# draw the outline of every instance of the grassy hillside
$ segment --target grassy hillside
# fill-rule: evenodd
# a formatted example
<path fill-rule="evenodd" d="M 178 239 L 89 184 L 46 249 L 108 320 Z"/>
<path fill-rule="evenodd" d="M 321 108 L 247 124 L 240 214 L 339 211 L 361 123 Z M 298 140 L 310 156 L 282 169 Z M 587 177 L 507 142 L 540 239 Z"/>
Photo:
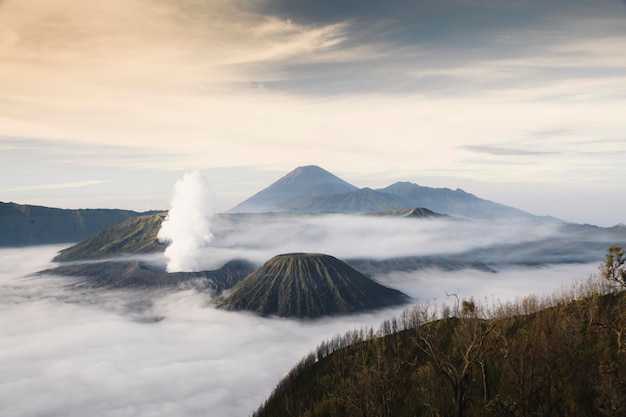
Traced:
<path fill-rule="evenodd" d="M 586 296 L 569 296 L 540 300 L 532 296 L 513 304 L 500 305 L 487 311 L 468 301 L 458 303 L 457 307 L 443 312 L 448 318 L 434 320 L 434 306 L 417 307 L 399 318 L 384 323 L 379 332 L 368 330 L 355 331 L 322 344 L 289 373 L 254 417 L 295 415 L 303 417 L 324 416 L 471 416 L 573 416 L 625 416 L 626 409 L 626 292 L 609 292 L 598 286 L 596 290 L 585 289 Z"/>
<path fill-rule="evenodd" d="M 158 243 L 157 236 L 162 222 L 165 217 L 165 213 L 160 213 L 132 218 L 93 235 L 81 242 L 60 252 L 53 260 L 57 262 L 81 260 L 92 260 L 108 258 L 124 254 L 134 254 L 147 253 L 165 250 L 165 245 Z"/>
<path fill-rule="evenodd" d="M 87 209 L 71 210 L 0 202 L 0 247 L 36 245 L 72 242 L 80 241 L 92 234 L 100 231 L 133 217 L 140 216 L 142 213 L 126 210 L 100 209 Z"/>
<path fill-rule="evenodd" d="M 406 302 L 410 299 L 401 292 L 381 285 L 336 258 L 327 255 L 295 253 L 275 256 L 234 287 L 230 295 L 217 301 L 218 306 L 233 310 L 248 310 L 264 315 L 276 315 L 286 317 L 313 318 L 325 315 L 349 313 L 362 310 L 375 309 Z"/>

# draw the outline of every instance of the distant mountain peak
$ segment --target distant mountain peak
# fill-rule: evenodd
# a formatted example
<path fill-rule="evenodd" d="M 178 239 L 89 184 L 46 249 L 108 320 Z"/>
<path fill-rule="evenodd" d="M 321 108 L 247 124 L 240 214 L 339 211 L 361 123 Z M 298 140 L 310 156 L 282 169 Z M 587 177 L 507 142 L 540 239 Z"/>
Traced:
<path fill-rule="evenodd" d="M 266 188 L 229 210 L 230 213 L 293 212 L 377 213 L 412 208 L 424 208 L 437 213 L 469 218 L 538 218 L 524 211 L 480 198 L 459 188 L 454 189 L 423 186 L 407 181 L 399 181 L 383 189 L 358 188 L 316 165 L 307 165 L 298 167 Z"/>
<path fill-rule="evenodd" d="M 299 166 L 269 186 L 228 211 L 232 213 L 261 212 L 272 212 L 296 210 L 306 202 L 317 196 L 354 191 L 358 188 L 318 166 L 314 165 Z"/>
<path fill-rule="evenodd" d="M 284 176 L 283 178 L 294 178 L 303 176 L 322 175 L 327 175 L 335 177 L 332 173 L 316 165 L 308 165 L 304 166 L 300 166 L 296 168 Z"/>
<path fill-rule="evenodd" d="M 295 184 L 302 185 L 334 183 L 345 184 L 349 188 L 357 188 L 326 170 L 316 165 L 308 165 L 306 166 L 300 166 L 290 172 L 273 184 Z"/>

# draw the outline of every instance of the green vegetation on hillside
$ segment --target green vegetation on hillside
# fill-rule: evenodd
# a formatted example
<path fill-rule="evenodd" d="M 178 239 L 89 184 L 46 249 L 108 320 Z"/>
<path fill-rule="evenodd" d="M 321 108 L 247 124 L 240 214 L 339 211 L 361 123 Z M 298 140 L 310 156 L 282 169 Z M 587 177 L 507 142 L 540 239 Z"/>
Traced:
<path fill-rule="evenodd" d="M 572 291 L 541 299 L 531 296 L 514 303 L 494 304 L 488 308 L 467 300 L 456 300 L 453 306 L 423 305 L 406 311 L 401 317 L 385 322 L 377 333 L 372 329 L 353 331 L 323 343 L 284 378 L 263 406 L 254 413 L 254 417 L 266 417 L 291 415 L 303 417 L 324 416 L 456 416 L 484 417 L 559 416 L 626 416 L 626 292 L 619 292 L 606 281 L 591 280 Z"/>
<path fill-rule="evenodd" d="M 164 250 L 166 246 L 158 242 L 157 236 L 162 222 L 166 215 L 165 213 L 136 217 L 97 233 L 77 244 L 60 252 L 53 260 L 54 262 L 103 259 L 126 254 L 136 254 L 147 253 Z"/>

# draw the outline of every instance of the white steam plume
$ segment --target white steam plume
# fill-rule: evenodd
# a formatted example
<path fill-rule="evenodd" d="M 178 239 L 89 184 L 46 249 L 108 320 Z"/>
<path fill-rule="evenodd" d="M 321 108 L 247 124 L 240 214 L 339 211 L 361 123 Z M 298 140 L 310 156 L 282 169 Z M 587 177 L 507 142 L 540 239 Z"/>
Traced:
<path fill-rule="evenodd" d="M 167 219 L 164 221 L 158 234 L 159 239 L 171 242 L 165 252 L 165 256 L 168 260 L 167 267 L 167 272 L 185 272 L 198 271 L 202 269 L 202 249 L 206 247 L 213 238 L 210 228 L 211 219 L 214 212 L 214 206 L 209 184 L 199 171 L 192 171 L 185 174 L 182 179 L 176 182 L 174 186 L 174 194 Z"/>

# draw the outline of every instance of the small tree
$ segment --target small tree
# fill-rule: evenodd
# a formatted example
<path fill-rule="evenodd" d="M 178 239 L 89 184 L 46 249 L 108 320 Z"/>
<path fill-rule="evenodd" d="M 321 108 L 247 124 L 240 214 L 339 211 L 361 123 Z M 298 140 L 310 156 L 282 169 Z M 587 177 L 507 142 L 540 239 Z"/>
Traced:
<path fill-rule="evenodd" d="M 625 252 L 619 244 L 610 246 L 607 251 L 605 263 L 600 268 L 603 277 L 608 280 L 619 285 L 619 286 L 626 289 L 626 261 Z"/>
<path fill-rule="evenodd" d="M 480 305 L 476 305 L 473 299 L 461 301 L 456 294 L 446 294 L 457 299 L 452 310 L 453 317 L 437 321 L 436 309 L 428 305 L 416 308 L 413 313 L 418 317 L 413 321 L 420 324 L 415 327 L 418 342 L 417 347 L 428 359 L 436 371 L 442 375 L 452 390 L 451 400 L 454 411 L 452 415 L 456 417 L 463 417 L 466 408 L 467 398 L 471 383 L 476 378 L 472 377 L 475 365 L 481 366 L 485 399 L 487 396 L 486 383 L 485 360 L 489 351 L 487 340 L 494 329 L 495 324 L 493 320 L 486 320 Z"/>

